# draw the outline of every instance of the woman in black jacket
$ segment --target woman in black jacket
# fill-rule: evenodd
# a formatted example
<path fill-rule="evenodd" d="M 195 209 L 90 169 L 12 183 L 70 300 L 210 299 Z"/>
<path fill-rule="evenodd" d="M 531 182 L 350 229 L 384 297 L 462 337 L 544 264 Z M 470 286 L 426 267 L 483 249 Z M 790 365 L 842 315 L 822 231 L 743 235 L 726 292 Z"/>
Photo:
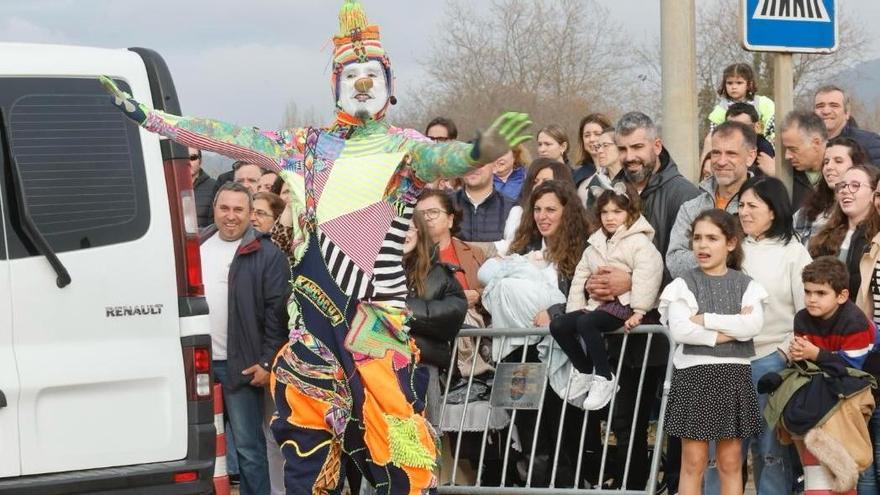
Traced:
<path fill-rule="evenodd" d="M 403 260 L 409 291 L 406 303 L 412 314 L 409 322 L 410 332 L 420 352 L 420 363 L 416 371 L 416 379 L 427 386 L 425 397 L 427 418 L 435 427 L 440 423 L 441 394 L 439 380 L 439 370 L 448 368 L 451 357 L 452 345 L 464 321 L 467 310 L 467 302 L 462 287 L 455 277 L 455 273 L 460 271 L 459 267 L 439 261 L 436 245 L 431 240 L 425 220 L 421 212 L 416 212 L 403 245 Z"/>

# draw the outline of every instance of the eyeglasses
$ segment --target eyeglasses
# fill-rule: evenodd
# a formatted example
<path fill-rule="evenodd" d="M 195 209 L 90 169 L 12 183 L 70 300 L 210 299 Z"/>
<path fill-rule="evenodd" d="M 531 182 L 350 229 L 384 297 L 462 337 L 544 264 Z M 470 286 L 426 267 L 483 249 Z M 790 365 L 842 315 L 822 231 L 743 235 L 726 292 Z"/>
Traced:
<path fill-rule="evenodd" d="M 424 216 L 426 220 L 433 220 L 438 219 L 440 215 L 445 214 L 449 214 L 445 210 L 438 208 L 432 208 L 428 209 L 422 210 L 417 210 Z"/>
<path fill-rule="evenodd" d="M 254 212 L 255 216 L 262 218 L 272 218 L 273 216 L 272 212 L 267 212 L 263 210 L 259 209 L 255 209 Z"/>
<path fill-rule="evenodd" d="M 859 182 L 851 182 L 849 183 L 841 182 L 836 184 L 834 189 L 838 193 L 842 192 L 845 189 L 849 191 L 850 193 L 855 194 L 863 187 L 871 188 L 870 184 L 863 183 Z"/>
<path fill-rule="evenodd" d="M 449 141 L 452 139 L 448 137 L 434 137 L 428 136 L 429 138 L 435 142 L 444 142 Z"/>
<path fill-rule="evenodd" d="M 189 155 L 189 161 L 195 161 L 200 159 L 202 155 L 198 154 L 193 154 Z"/>
<path fill-rule="evenodd" d="M 593 147 L 595 151 L 602 150 L 607 149 L 607 148 L 615 146 L 615 144 L 613 143 L 596 143 Z"/>

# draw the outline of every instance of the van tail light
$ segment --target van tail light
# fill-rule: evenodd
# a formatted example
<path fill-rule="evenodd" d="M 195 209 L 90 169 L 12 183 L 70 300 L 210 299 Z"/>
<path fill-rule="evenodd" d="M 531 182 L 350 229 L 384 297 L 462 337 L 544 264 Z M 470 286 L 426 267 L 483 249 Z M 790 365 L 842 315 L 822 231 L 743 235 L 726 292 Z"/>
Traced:
<path fill-rule="evenodd" d="M 188 400 L 195 401 L 211 400 L 213 397 L 213 389 L 211 363 L 211 353 L 209 347 L 205 347 L 196 346 L 183 348 L 184 362 L 184 366 L 186 377 Z"/>
<path fill-rule="evenodd" d="M 180 472 L 174 473 L 173 478 L 173 483 L 182 483 L 193 482 L 198 480 L 198 471 L 184 471 Z"/>
<path fill-rule="evenodd" d="M 204 296 L 204 289 L 201 272 L 199 234 L 195 200 L 189 162 L 185 159 L 169 159 L 164 162 L 165 177 L 171 215 L 177 278 L 178 293 L 179 297 L 199 297 Z"/>

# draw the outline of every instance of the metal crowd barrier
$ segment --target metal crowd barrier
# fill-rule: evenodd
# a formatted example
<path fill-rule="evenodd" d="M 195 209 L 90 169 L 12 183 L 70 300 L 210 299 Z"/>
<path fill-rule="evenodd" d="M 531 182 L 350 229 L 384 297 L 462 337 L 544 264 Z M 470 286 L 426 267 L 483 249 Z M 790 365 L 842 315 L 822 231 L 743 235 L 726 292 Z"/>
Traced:
<path fill-rule="evenodd" d="M 547 349 L 542 364 L 536 367 L 522 366 L 519 370 L 538 371 L 542 365 L 544 372 L 530 378 L 527 373 L 514 377 L 508 377 L 510 366 L 500 366 L 497 362 L 490 401 L 470 401 L 474 385 L 474 375 L 481 342 L 488 339 L 500 345 L 502 355 L 509 348 L 522 355 L 515 364 L 526 365 L 526 346 L 517 347 L 522 338 L 542 339 L 550 334 L 547 328 L 509 329 L 463 329 L 458 337 L 474 337 L 477 342 L 469 363 L 458 362 L 458 339 L 453 349 L 449 370 L 456 370 L 457 362 L 462 372 L 470 367 L 464 392 L 464 404 L 448 405 L 451 381 L 447 376 L 440 415 L 441 437 L 451 451 L 451 467 L 445 459 L 446 464 L 439 478 L 438 493 L 443 494 L 535 495 L 540 494 L 657 494 L 659 472 L 664 433 L 664 418 L 672 370 L 672 357 L 674 344 L 667 328 L 661 325 L 642 325 L 627 333 L 620 330 L 606 335 L 622 335 L 620 357 L 616 364 L 615 385 L 621 374 L 628 343 L 632 334 L 647 334 L 644 354 L 641 363 L 630 432 L 636 429 L 642 394 L 656 391 L 643 391 L 646 369 L 654 335 L 659 334 L 668 341 L 670 351 L 666 360 L 651 464 L 645 490 L 601 488 L 605 478 L 617 392 L 603 411 L 586 411 L 581 425 L 574 476 L 574 486 L 558 486 L 557 473 L 562 437 L 570 438 L 573 432 L 563 432 L 573 373 L 568 374 L 555 440 L 549 484 L 541 487 L 533 486 L 536 454 L 547 393 L 556 393 L 548 390 L 549 376 L 546 370 L 552 369 L 554 354 L 565 356 L 560 349 L 552 345 Z M 519 400 L 533 406 L 536 399 L 538 404 L 534 432 L 518 432 L 520 437 L 532 435 L 524 486 L 513 486 L 506 484 L 517 412 L 535 407 L 520 408 Z M 485 413 L 475 479 L 472 484 L 456 484 L 462 450 L 462 443 L 468 407 L 478 408 L 480 413 Z M 504 447 L 499 487 L 482 485 L 490 418 L 502 412 L 509 414 Z M 598 413 L 607 410 L 604 430 L 600 431 L 602 452 L 598 473 L 599 486 L 586 486 L 581 476 L 585 450 L 585 438 L 590 414 Z M 621 480 L 628 480 L 631 465 L 633 438 L 627 444 L 626 459 Z M 504 379 L 509 386 L 500 392 L 495 389 L 501 386 L 499 379 Z M 449 413 L 453 408 L 460 415 L 460 419 Z"/>

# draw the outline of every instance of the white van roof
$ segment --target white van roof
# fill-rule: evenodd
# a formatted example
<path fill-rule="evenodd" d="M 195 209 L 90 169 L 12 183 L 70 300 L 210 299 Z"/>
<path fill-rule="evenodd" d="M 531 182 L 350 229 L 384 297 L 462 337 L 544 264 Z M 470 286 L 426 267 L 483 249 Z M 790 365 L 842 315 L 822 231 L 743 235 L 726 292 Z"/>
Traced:
<path fill-rule="evenodd" d="M 127 79 L 133 76 L 147 78 L 143 62 L 139 55 L 125 48 L 113 49 L 68 45 L 2 42 L 0 45 L 0 75 L 14 75 L 19 77 L 38 76 L 96 76 L 102 74 L 117 76 L 125 75 Z"/>

